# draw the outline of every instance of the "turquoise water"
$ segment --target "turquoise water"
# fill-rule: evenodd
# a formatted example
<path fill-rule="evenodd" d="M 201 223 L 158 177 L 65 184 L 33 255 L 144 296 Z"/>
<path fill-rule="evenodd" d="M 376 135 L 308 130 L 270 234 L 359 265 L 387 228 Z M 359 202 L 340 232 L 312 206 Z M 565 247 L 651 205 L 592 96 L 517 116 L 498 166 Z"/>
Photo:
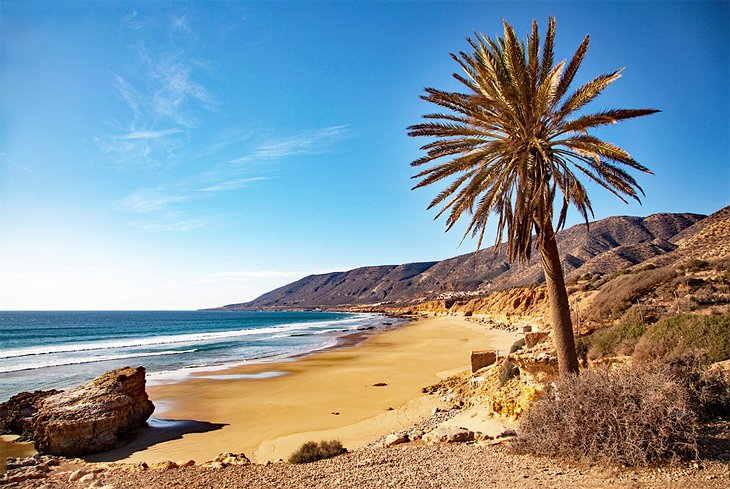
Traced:
<path fill-rule="evenodd" d="M 315 312 L 221 312 L 167 311 L 65 312 L 0 312 L 0 403 L 18 392 L 53 388 L 62 389 L 78 385 L 114 368 L 142 365 L 148 369 L 148 380 L 154 381 L 156 376 L 169 378 L 197 367 L 215 368 L 270 358 L 284 358 L 333 345 L 339 337 L 353 331 L 382 326 L 391 320 L 380 315 Z"/>

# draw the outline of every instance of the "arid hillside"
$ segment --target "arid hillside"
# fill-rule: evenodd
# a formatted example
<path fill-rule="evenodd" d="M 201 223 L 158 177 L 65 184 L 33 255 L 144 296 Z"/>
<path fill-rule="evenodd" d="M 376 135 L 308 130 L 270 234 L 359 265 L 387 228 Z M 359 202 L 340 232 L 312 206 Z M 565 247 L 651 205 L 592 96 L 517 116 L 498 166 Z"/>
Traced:
<path fill-rule="evenodd" d="M 504 253 L 491 247 L 475 253 L 469 253 L 441 261 L 381 266 L 364 267 L 348 271 L 311 275 L 267 293 L 249 302 L 222 306 L 221 310 L 280 310 L 289 309 L 350 308 L 359 309 L 409 306 L 434 300 L 460 300 L 483 297 L 493 292 L 517 287 L 539 285 L 545 281 L 539 259 L 534 258 L 527 264 L 509 264 Z M 701 256 L 717 256 L 728 251 L 728 225 L 729 207 L 707 217 L 695 214 L 655 214 L 644 218 L 623 216 L 616 216 L 590 223 L 577 225 L 558 233 L 558 241 L 568 281 L 576 282 L 582 277 L 591 277 L 594 281 L 643 263 L 654 263 L 658 267 L 685 258 L 701 248 Z"/>

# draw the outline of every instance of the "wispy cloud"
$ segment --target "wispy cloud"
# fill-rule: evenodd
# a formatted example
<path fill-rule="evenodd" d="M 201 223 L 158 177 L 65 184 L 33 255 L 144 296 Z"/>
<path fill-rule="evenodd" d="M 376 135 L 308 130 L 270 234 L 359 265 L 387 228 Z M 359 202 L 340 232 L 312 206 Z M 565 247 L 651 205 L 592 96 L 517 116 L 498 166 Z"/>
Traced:
<path fill-rule="evenodd" d="M 119 140 L 132 140 L 151 139 L 155 139 L 177 134 L 182 132 L 182 130 L 178 128 L 174 128 L 170 129 L 161 130 L 149 131 L 151 130 L 143 131 L 137 131 L 115 136 L 112 138 Z"/>
<path fill-rule="evenodd" d="M 120 202 L 125 209 L 139 213 L 148 213 L 161 210 L 166 208 L 173 204 L 180 203 L 190 199 L 185 195 L 176 195 L 166 194 L 157 189 L 140 189 L 123 198 Z"/>
<path fill-rule="evenodd" d="M 203 222 L 197 219 L 185 219 L 181 220 L 148 222 L 133 222 L 131 226 L 150 231 L 185 232 L 201 228 L 205 225 Z"/>
<path fill-rule="evenodd" d="M 143 16 L 136 10 L 134 10 L 123 17 L 122 25 L 132 30 L 138 30 L 142 29 L 147 26 L 151 23 L 150 19 Z"/>
<path fill-rule="evenodd" d="M 183 52 L 165 55 L 155 60 L 148 57 L 149 73 L 152 89 L 152 108 L 158 117 L 167 118 L 186 127 L 194 127 L 197 122 L 192 113 L 193 106 L 198 105 L 207 110 L 212 111 L 217 109 L 217 104 L 207 89 L 199 82 L 194 79 L 193 72 L 199 65 L 186 59 Z"/>
<path fill-rule="evenodd" d="M 184 12 L 173 12 L 168 18 L 169 22 L 155 23 L 135 10 L 123 17 L 122 26 L 130 31 L 132 61 L 127 68 L 115 74 L 112 86 L 129 110 L 129 118 L 115 117 L 110 125 L 124 134 L 110 134 L 98 136 L 94 138 L 100 150 L 118 165 L 140 164 L 157 165 L 175 159 L 176 152 L 181 146 L 175 137 L 184 131 L 198 126 L 204 113 L 218 110 L 216 99 L 204 84 L 207 63 L 196 54 L 196 37 L 192 31 L 189 16 Z M 150 43 L 148 34 L 151 29 L 167 30 L 169 43 Z"/>
<path fill-rule="evenodd" d="M 190 32 L 189 19 L 187 13 L 177 14 L 171 17 L 171 26 L 175 29 L 187 32 Z"/>
<path fill-rule="evenodd" d="M 221 182 L 196 189 L 199 192 L 220 192 L 240 189 L 249 186 L 251 183 L 259 181 L 268 180 L 272 177 L 252 177 L 248 178 L 235 179 L 227 181 L 221 181 Z"/>
<path fill-rule="evenodd" d="M 229 161 L 231 163 L 244 163 L 252 161 L 271 160 L 277 160 L 292 156 L 323 153 L 329 150 L 333 144 L 340 141 L 349 135 L 348 125 L 338 125 L 308 131 L 286 138 L 266 141 L 257 145 L 251 152 Z"/>

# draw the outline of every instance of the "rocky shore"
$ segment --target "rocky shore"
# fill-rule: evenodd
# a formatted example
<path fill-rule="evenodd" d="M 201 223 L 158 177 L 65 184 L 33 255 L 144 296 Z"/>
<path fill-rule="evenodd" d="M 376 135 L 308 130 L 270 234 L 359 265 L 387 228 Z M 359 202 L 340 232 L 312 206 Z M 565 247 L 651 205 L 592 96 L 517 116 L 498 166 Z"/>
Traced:
<path fill-rule="evenodd" d="M 38 452 L 52 455 L 77 456 L 115 449 L 120 443 L 120 436 L 143 425 L 154 411 L 154 407 L 145 390 L 145 367 L 125 367 L 108 372 L 81 386 L 67 391 L 49 391 L 23 392 L 0 404 L 0 434 L 20 435 L 20 440 L 33 441 Z"/>
<path fill-rule="evenodd" d="M 9 488 L 94 488 L 121 489 L 186 487 L 191 488 L 255 487 L 260 488 L 298 487 L 319 488 L 339 488 L 343 487 L 376 488 L 388 487 L 491 488 L 517 487 L 522 488 L 642 488 L 725 489 L 730 483 L 730 467 L 727 460 L 702 461 L 670 467 L 639 469 L 578 465 L 541 457 L 511 454 L 507 446 L 476 443 L 428 444 L 418 442 L 405 444 L 390 448 L 368 448 L 311 464 L 295 465 L 284 463 L 264 464 L 234 463 L 216 467 L 210 464 L 178 467 L 175 463 L 150 465 L 86 464 L 78 460 L 54 459 L 35 472 L 42 474 L 39 478 L 18 480 L 14 474 L 21 475 L 21 469 L 13 469 L 3 485 Z"/>

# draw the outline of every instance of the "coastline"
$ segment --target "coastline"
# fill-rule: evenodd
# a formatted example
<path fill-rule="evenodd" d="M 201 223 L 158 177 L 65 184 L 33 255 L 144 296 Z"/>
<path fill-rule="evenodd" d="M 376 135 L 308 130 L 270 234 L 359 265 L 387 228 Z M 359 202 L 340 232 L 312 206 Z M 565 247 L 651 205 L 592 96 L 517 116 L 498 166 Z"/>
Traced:
<path fill-rule="evenodd" d="M 201 423 L 215 427 L 201 432 L 177 433 L 177 437 L 152 444 L 150 429 L 142 429 L 134 442 L 141 450 L 131 453 L 128 447 L 87 457 L 89 461 L 148 462 L 193 459 L 199 463 L 213 458 L 221 452 L 242 452 L 256 463 L 285 459 L 304 442 L 312 440 L 340 439 L 348 449 L 357 449 L 393 431 L 402 430 L 429 416 L 440 403 L 436 398 L 422 394 L 422 388 L 469 367 L 469 352 L 476 349 L 508 349 L 514 339 L 514 334 L 486 328 L 458 317 L 430 317 L 404 323 L 385 330 L 361 331 L 341 337 L 336 345 L 285 361 L 256 363 L 208 372 L 195 372 L 174 383 L 154 383 L 148 387 L 148 393 L 158 409 L 152 416 L 157 420 Z"/>

